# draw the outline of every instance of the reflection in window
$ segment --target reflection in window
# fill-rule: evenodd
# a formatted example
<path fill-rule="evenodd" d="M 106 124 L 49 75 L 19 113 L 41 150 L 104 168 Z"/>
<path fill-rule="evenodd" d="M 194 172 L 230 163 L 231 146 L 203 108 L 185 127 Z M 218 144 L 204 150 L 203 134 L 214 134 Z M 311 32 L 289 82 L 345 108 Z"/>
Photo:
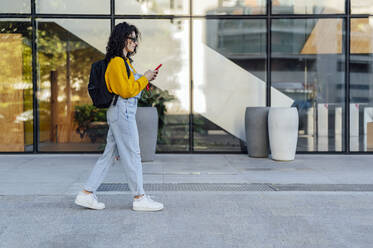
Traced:
<path fill-rule="evenodd" d="M 372 0 L 351 0 L 351 13 L 354 14 L 373 14 L 373 4 Z"/>
<path fill-rule="evenodd" d="M 351 19 L 351 29 L 350 82 L 350 147 L 351 151 L 373 151 L 373 61 L 373 18 L 367 18 Z"/>
<path fill-rule="evenodd" d="M 20 152 L 33 150 L 33 120 L 32 81 L 32 61 L 31 38 L 31 25 L 30 20 L 3 20 L 0 21 L 0 125 L 1 129 L 0 136 L 0 152 Z"/>
<path fill-rule="evenodd" d="M 244 113 L 247 106 L 265 106 L 266 84 L 266 20 L 241 20 L 223 19 L 221 20 L 194 20 L 193 25 L 193 110 L 194 149 L 198 151 L 244 151 Z"/>
<path fill-rule="evenodd" d="M 190 0 L 193 1 L 193 15 L 228 15 L 226 14 L 233 15 L 262 15 L 266 13 L 266 0 L 232 0 L 210 1 L 206 1 Z"/>
<path fill-rule="evenodd" d="M 317 20 L 309 19 L 285 20 L 272 20 L 272 86 L 287 96 L 293 101 L 292 106 L 298 109 L 300 121 L 298 145 L 298 151 L 343 151 L 343 144 L 344 120 L 343 115 L 345 98 L 344 85 L 344 66 L 345 56 L 343 50 L 343 37 L 342 33 L 343 21 L 339 19 L 323 19 Z M 280 106 L 272 91 L 271 100 L 272 106 Z"/>
<path fill-rule="evenodd" d="M 275 14 L 328 14 L 345 13 L 345 0 L 308 0 L 306 1 L 302 0 L 273 0 L 272 3 L 272 13 Z"/>
<path fill-rule="evenodd" d="M 156 80 L 151 83 L 161 92 L 164 97 L 168 93 L 176 99 L 164 102 L 168 110 L 164 115 L 158 111 L 160 119 L 158 134 L 157 151 L 189 151 L 189 126 L 190 84 L 189 73 L 190 69 L 189 54 L 189 22 L 185 19 L 161 20 L 146 20 L 132 19 L 130 20 L 117 20 L 117 23 L 125 21 L 134 25 L 138 28 L 141 33 L 141 38 L 136 55 L 133 56 L 134 66 L 139 73 L 142 73 L 149 69 L 154 69 L 160 64 L 164 65 L 160 69 Z"/>
<path fill-rule="evenodd" d="M 0 4 L 0 13 L 30 13 L 31 11 L 30 2 L 32 1 L 28 0 L 13 0 L 11 1 L 1 1 Z"/>
<path fill-rule="evenodd" d="M 54 1 L 46 0 L 36 0 L 36 12 L 41 13 L 69 14 L 110 14 L 110 0 L 52 0 Z"/>
<path fill-rule="evenodd" d="M 37 40 L 39 79 L 38 83 L 39 123 L 39 151 L 101 151 L 106 140 L 105 136 L 107 129 L 105 112 L 92 110 L 92 102 L 87 92 L 87 88 L 91 65 L 95 61 L 102 59 L 105 53 L 105 47 L 110 31 L 110 20 L 83 20 L 50 19 L 46 20 L 39 20 L 37 24 Z"/>
<path fill-rule="evenodd" d="M 148 15 L 156 15 L 154 14 L 163 15 L 172 15 L 176 14 L 181 15 L 189 15 L 189 0 L 125 0 L 127 1 L 119 0 L 115 0 L 115 10 L 116 14 L 121 15 L 135 14 Z"/>

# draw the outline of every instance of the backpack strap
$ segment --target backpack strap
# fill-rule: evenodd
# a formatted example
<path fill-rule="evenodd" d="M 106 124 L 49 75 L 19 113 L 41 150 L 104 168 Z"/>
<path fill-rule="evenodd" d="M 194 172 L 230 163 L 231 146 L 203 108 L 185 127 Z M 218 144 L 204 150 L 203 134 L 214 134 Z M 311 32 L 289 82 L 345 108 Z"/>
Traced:
<path fill-rule="evenodd" d="M 126 60 L 126 59 L 123 58 L 126 68 L 127 72 L 128 78 L 129 79 L 131 72 L 128 64 Z"/>
<path fill-rule="evenodd" d="M 129 80 L 130 74 L 131 72 L 130 71 L 128 63 L 127 63 L 125 58 L 123 58 L 125 64 L 128 77 Z M 119 96 L 117 94 L 116 96 L 115 94 L 114 99 L 113 105 L 115 106 L 117 102 Z"/>
<path fill-rule="evenodd" d="M 115 106 L 117 102 L 119 96 L 117 95 L 115 95 L 114 98 L 113 106 Z"/>

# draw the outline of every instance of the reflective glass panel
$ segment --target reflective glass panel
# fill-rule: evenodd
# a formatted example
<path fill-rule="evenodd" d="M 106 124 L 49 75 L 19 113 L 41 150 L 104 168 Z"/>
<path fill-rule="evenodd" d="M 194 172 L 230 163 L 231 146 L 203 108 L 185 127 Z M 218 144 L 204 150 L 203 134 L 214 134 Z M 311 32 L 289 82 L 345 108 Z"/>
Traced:
<path fill-rule="evenodd" d="M 162 20 L 154 20 L 132 19 L 130 20 L 117 20 L 116 23 L 125 21 L 136 26 L 141 33 L 141 38 L 137 52 L 133 57 L 134 62 L 133 64 L 138 73 L 142 74 L 149 69 L 154 69 L 160 64 L 162 64 L 157 79 L 152 82 L 154 94 L 149 98 L 144 95 L 145 91 L 143 91 L 143 99 L 147 99 L 153 106 L 157 107 L 159 117 L 157 151 L 189 151 L 189 122 L 190 88 L 189 41 L 189 21 L 184 19 Z M 140 100 L 138 106 L 144 106 L 145 101 Z"/>
<path fill-rule="evenodd" d="M 110 0 L 52 0 L 54 1 L 46 0 L 36 0 L 36 13 L 46 13 L 51 14 L 49 13 L 62 14 L 110 14 Z"/>
<path fill-rule="evenodd" d="M 176 15 L 174 14 L 183 15 L 189 15 L 189 0 L 148 0 L 144 1 L 134 0 L 115 0 L 115 13 L 119 15 L 133 14 L 134 15 L 138 14 L 139 15 Z"/>
<path fill-rule="evenodd" d="M 350 72 L 350 151 L 373 151 L 373 17 L 367 18 L 351 19 L 351 23 Z"/>
<path fill-rule="evenodd" d="M 4 1 L 0 1 L 0 13 L 30 13 L 31 11 L 30 2 L 32 1 L 28 0 L 16 0 L 8 1 L 2 0 Z"/>
<path fill-rule="evenodd" d="M 345 64 L 343 20 L 339 19 L 284 19 L 272 21 L 272 76 L 271 103 L 273 107 L 297 107 L 299 115 L 298 151 L 343 151 L 344 124 L 345 80 Z"/>
<path fill-rule="evenodd" d="M 32 82 L 32 50 L 31 43 L 32 36 L 30 19 L 1 19 L 0 22 L 0 131 L 0 152 L 20 152 L 33 150 L 33 111 Z"/>
<path fill-rule="evenodd" d="M 105 111 L 92 110 L 92 102 L 88 94 L 87 87 L 92 63 L 103 58 L 106 52 L 105 48 L 110 32 L 110 20 L 66 19 L 39 19 L 37 23 L 38 78 L 39 130 L 39 151 L 102 151 L 106 140 L 107 127 Z"/>
<path fill-rule="evenodd" d="M 351 0 L 351 13 L 354 14 L 373 14 L 373 1 L 371 0 Z"/>
<path fill-rule="evenodd" d="M 266 14 L 266 0 L 227 0 L 211 1 L 190 0 L 193 1 L 193 9 L 192 14 L 195 15 L 228 15 L 226 14 L 233 15 L 261 15 Z"/>
<path fill-rule="evenodd" d="M 345 0 L 277 0 L 272 2 L 272 13 L 275 14 L 330 14 L 345 13 Z"/>
<path fill-rule="evenodd" d="M 244 128 L 246 107 L 261 106 L 266 106 L 266 20 L 234 20 L 230 19 L 212 20 L 201 20 L 193 20 L 193 122 L 194 150 L 199 151 L 245 151 L 245 132 Z"/>

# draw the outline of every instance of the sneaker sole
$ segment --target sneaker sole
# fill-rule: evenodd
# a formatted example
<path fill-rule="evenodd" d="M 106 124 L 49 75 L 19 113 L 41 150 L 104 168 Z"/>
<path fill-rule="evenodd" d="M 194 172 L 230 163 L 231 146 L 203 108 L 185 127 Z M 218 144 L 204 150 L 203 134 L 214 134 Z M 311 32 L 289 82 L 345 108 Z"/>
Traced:
<path fill-rule="evenodd" d="M 102 208 L 95 208 L 91 206 L 90 206 L 87 204 L 78 200 L 75 200 L 75 204 L 79 206 L 80 206 L 91 209 L 96 210 L 101 210 L 105 208 L 106 207 Z"/>
<path fill-rule="evenodd" d="M 131 208 L 135 211 L 150 212 L 153 212 L 163 210 L 163 206 L 162 208 L 153 209 L 145 208 Z"/>

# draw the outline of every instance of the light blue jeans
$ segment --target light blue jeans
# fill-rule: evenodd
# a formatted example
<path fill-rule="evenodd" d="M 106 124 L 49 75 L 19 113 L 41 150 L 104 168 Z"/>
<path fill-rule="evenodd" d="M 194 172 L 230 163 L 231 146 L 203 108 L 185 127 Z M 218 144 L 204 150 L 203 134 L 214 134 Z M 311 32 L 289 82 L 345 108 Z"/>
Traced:
<path fill-rule="evenodd" d="M 119 163 L 124 167 L 130 191 L 134 196 L 144 194 L 142 168 L 140 152 L 138 131 L 135 116 L 137 108 L 137 103 L 141 93 L 141 92 L 136 96 L 131 98 L 125 99 L 119 96 L 115 106 L 111 105 L 107 111 L 107 119 L 109 126 L 107 137 L 107 143 L 104 152 L 97 161 L 84 187 L 85 190 L 96 193 L 97 188 L 99 187 L 106 175 L 110 167 L 115 162 L 115 156 L 120 156 Z"/>

